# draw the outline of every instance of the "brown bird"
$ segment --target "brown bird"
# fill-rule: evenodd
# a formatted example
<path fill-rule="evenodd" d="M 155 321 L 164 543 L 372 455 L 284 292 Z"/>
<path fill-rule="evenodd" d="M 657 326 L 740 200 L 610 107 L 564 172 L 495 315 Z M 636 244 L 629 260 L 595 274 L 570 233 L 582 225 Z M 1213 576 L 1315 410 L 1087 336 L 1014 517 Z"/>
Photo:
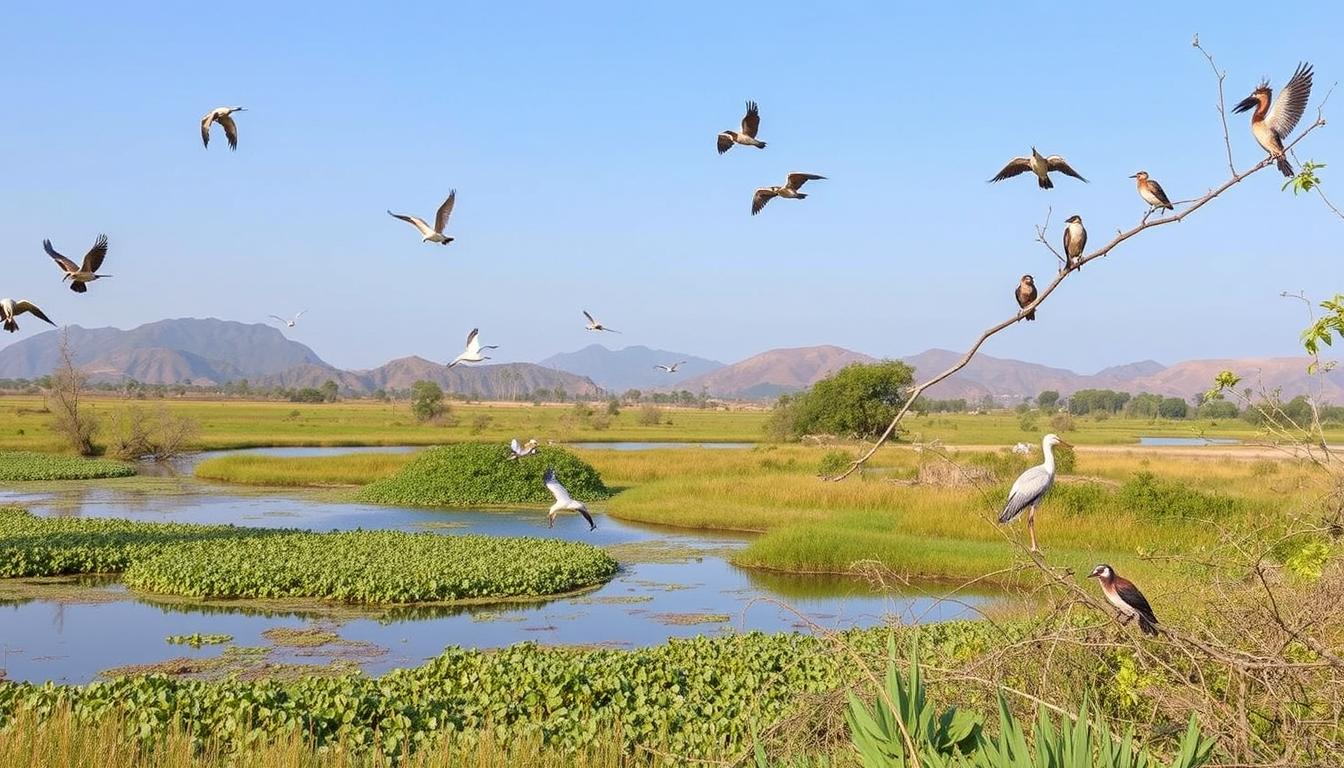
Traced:
<path fill-rule="evenodd" d="M 1144 595 L 1132 582 L 1116 574 L 1110 565 L 1102 564 L 1095 567 L 1088 578 L 1098 578 L 1105 599 L 1121 614 L 1123 625 L 1137 617 L 1142 632 L 1151 636 L 1157 636 L 1158 632 L 1156 626 L 1159 622 Z"/>
<path fill-rule="evenodd" d="M 1073 169 L 1062 156 L 1052 155 L 1047 157 L 1040 155 L 1036 148 L 1032 147 L 1030 156 L 1022 156 L 1013 158 L 990 182 L 995 182 L 1018 175 L 1027 171 L 1032 171 L 1037 177 L 1040 189 L 1050 189 L 1054 186 L 1048 175 L 1049 171 L 1060 172 L 1078 179 L 1086 183 L 1086 179 Z"/>
<path fill-rule="evenodd" d="M 1129 177 L 1137 179 L 1137 187 L 1140 197 L 1151 206 L 1152 210 L 1174 210 L 1174 209 L 1162 187 L 1155 181 L 1151 179 L 1146 171 L 1140 171 Z"/>
<path fill-rule="evenodd" d="M 1257 141 L 1276 161 L 1276 165 L 1285 177 L 1292 177 L 1295 173 L 1285 157 L 1284 139 L 1290 134 L 1301 118 L 1309 101 L 1313 72 L 1310 64 L 1301 64 L 1271 106 L 1272 91 L 1266 79 L 1245 99 L 1234 108 L 1234 112 L 1239 113 L 1254 109 L 1251 120 L 1251 132 Z"/>
<path fill-rule="evenodd" d="M 1066 258 L 1066 268 L 1072 268 L 1081 257 L 1087 242 L 1087 233 L 1082 223 L 1081 217 L 1075 214 L 1066 219 L 1066 224 L 1063 235 L 1063 245 Z"/>
<path fill-rule="evenodd" d="M 1025 308 L 1037 299 L 1038 293 L 1037 289 L 1034 283 L 1034 278 L 1029 274 L 1022 277 L 1019 284 L 1016 289 L 1015 294 L 1017 302 L 1021 308 Z M 1030 321 L 1035 321 L 1035 311 L 1033 310 L 1026 314 L 1024 319 Z"/>
<path fill-rule="evenodd" d="M 15 319 L 18 314 L 29 313 L 53 326 L 57 325 L 47 317 L 37 306 L 26 300 L 15 300 L 3 297 L 0 301 L 0 319 L 3 323 L 4 330 L 12 333 L 17 331 L 19 327 Z"/>
<path fill-rule="evenodd" d="M 785 185 L 759 188 L 754 191 L 751 212 L 752 216 L 758 214 L 769 201 L 775 197 L 798 199 L 805 199 L 808 195 L 799 191 L 808 180 L 822 180 L 827 177 L 814 174 L 795 172 L 787 174 Z"/>
<path fill-rule="evenodd" d="M 758 147 L 762 149 L 766 147 L 766 143 L 756 139 L 760 123 L 759 109 L 755 101 L 747 101 L 746 106 L 746 113 L 741 122 L 741 132 L 726 130 L 718 134 L 717 141 L 718 154 L 724 154 L 735 144 Z"/>
<path fill-rule="evenodd" d="M 100 234 L 92 247 L 84 256 L 82 264 L 77 264 L 55 250 L 49 239 L 43 241 L 44 250 L 53 259 L 64 274 L 63 280 L 71 280 L 70 290 L 84 294 L 87 290 L 86 283 L 112 275 L 96 274 L 107 254 L 108 242 L 105 235 Z"/>
<path fill-rule="evenodd" d="M 230 150 L 236 150 L 238 137 L 236 124 L 231 116 L 236 111 L 246 111 L 244 107 L 238 106 L 232 107 L 219 107 L 210 111 L 201 119 L 201 134 L 204 146 L 208 148 L 212 123 L 217 123 L 223 127 Z"/>

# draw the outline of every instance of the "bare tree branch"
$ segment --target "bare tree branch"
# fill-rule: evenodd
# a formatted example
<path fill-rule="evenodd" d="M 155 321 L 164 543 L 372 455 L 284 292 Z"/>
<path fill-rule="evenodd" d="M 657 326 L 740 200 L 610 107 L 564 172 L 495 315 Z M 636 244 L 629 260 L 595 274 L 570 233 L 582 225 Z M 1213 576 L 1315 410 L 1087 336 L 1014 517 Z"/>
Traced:
<path fill-rule="evenodd" d="M 1218 85 L 1218 103 L 1217 108 L 1221 121 L 1229 171 L 1232 175 L 1236 174 L 1230 141 L 1224 97 L 1224 83 L 1227 72 L 1218 69 L 1212 56 L 1201 46 L 1198 35 L 1196 33 L 1191 44 L 1200 51 L 1208 61 L 1217 79 Z"/>

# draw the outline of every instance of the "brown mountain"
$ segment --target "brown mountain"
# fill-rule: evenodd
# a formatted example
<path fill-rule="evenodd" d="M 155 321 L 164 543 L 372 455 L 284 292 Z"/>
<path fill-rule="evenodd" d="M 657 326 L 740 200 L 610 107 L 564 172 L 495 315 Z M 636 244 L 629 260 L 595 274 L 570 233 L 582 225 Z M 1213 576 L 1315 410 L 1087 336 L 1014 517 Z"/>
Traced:
<path fill-rule="evenodd" d="M 685 380 L 677 388 L 695 392 L 705 391 L 714 396 L 747 399 L 766 399 L 775 397 L 782 393 L 801 390 L 850 363 L 875 361 L 872 357 L 836 346 L 824 345 L 820 346 L 770 350 L 709 373 Z"/>
<path fill-rule="evenodd" d="M 511 399 L 542 388 L 554 390 L 560 388 L 571 395 L 595 397 L 600 394 L 600 388 L 587 378 L 529 363 L 497 364 L 448 368 L 444 365 L 418 357 L 398 358 L 378 368 L 368 370 L 344 371 L 317 365 L 300 366 L 251 382 L 263 386 L 279 386 L 289 388 L 318 387 L 327 380 L 334 380 L 344 390 L 366 393 L 379 389 L 409 389 L 415 381 L 428 380 L 437 383 L 446 391 L 489 399 Z"/>

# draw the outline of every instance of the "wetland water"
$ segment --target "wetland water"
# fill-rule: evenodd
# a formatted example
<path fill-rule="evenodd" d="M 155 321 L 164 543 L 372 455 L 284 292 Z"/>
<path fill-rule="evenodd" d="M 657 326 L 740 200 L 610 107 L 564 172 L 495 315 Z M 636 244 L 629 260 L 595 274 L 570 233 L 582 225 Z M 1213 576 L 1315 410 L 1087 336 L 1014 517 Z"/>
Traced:
<path fill-rule="evenodd" d="M 662 643 L 666 638 L 754 630 L 772 631 L 807 630 L 809 623 L 828 629 L 871 626 L 893 618 L 908 623 L 966 618 L 994 596 L 960 594 L 956 603 L 936 599 L 947 590 L 878 592 L 857 581 L 828 577 L 764 574 L 736 568 L 726 560 L 748 537 L 628 524 L 605 516 L 596 504 L 598 529 L 590 533 L 578 517 L 562 517 L 548 530 L 544 510 L 532 509 L 477 511 L 419 509 L 349 503 L 340 492 L 242 489 L 197 481 L 189 473 L 197 458 L 179 463 L 177 477 L 142 477 L 113 481 L 13 484 L 0 487 L 0 504 L 20 504 L 37 514 L 304 528 L 320 531 L 360 528 L 566 538 L 605 547 L 622 563 L 622 571 L 607 584 L 583 594 L 530 603 L 439 607 L 415 606 L 358 610 L 321 604 L 203 601 L 136 595 L 113 580 L 52 584 L 47 580 L 0 580 L 0 669 L 8 680 L 88 682 L 111 667 L 220 656 L 226 646 L 168 645 L 166 636 L 197 633 L 231 635 L 233 647 L 273 646 L 264 661 L 270 664 L 322 664 L 336 659 L 374 674 L 421 663 L 451 645 L 488 648 L 524 641 L 623 648 Z M 341 640 L 314 648 L 275 647 L 262 633 L 279 628 L 323 628 Z M 252 452 L 292 456 L 406 450 L 395 448 L 261 448 Z"/>

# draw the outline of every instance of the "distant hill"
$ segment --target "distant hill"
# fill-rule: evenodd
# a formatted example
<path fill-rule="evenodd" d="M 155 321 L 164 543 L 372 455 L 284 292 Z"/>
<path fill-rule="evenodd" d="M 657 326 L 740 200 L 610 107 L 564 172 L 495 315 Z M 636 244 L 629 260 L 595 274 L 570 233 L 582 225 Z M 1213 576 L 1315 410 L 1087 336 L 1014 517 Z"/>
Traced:
<path fill-rule="evenodd" d="M 685 380 L 723 368 L 723 363 L 683 353 L 654 349 L 644 346 L 631 346 L 618 350 L 611 350 L 599 344 L 592 344 L 574 352 L 557 354 L 540 361 L 539 365 L 584 376 L 609 391 L 619 393 L 633 388 L 642 390 L 659 389 L 683 389 Z M 655 368 L 660 364 L 671 364 L 680 361 L 685 361 L 674 375 Z"/>
<path fill-rule="evenodd" d="M 416 357 L 398 358 L 373 370 L 343 371 L 315 366 L 301 366 L 252 382 L 261 386 L 293 388 L 318 387 L 328 379 L 334 380 L 344 390 L 366 393 L 381 389 L 409 389 L 416 381 L 427 380 L 436 382 L 447 391 L 489 399 L 512 399 L 542 388 L 553 390 L 561 387 L 567 394 L 594 397 L 602 393 L 600 388 L 589 379 L 565 372 L 552 370 L 532 363 L 494 364 L 448 368 L 443 364 Z"/>
<path fill-rule="evenodd" d="M 782 393 L 804 389 L 824 377 L 853 362 L 872 362 L 875 358 L 836 346 L 824 345 L 820 346 L 770 350 L 704 375 L 694 377 L 683 382 L 680 387 L 697 393 L 703 389 L 713 396 L 749 399 L 763 399 L 772 398 Z"/>

